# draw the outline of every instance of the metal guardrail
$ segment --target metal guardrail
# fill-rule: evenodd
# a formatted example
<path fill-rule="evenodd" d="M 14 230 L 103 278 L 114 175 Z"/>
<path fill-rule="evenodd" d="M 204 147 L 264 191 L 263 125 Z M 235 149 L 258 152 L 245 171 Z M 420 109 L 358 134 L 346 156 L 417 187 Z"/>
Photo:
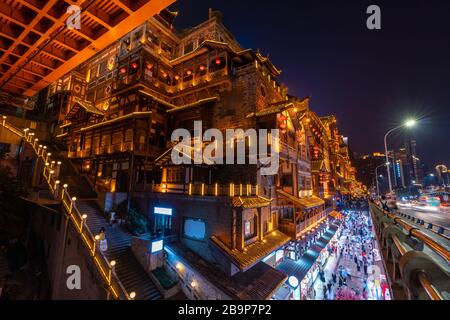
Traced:
<path fill-rule="evenodd" d="M 450 252 L 444 248 L 444 247 L 416 228 L 410 225 L 404 221 L 400 218 L 388 212 L 377 206 L 376 206 L 381 212 L 392 219 L 393 219 L 394 223 L 402 227 L 409 235 L 421 240 L 424 244 L 428 245 L 431 249 L 437 253 L 442 257 L 448 262 L 450 257 Z M 421 271 L 417 275 L 417 279 L 431 300 L 445 300 L 440 293 L 432 284 L 429 278 L 425 272 Z M 395 245 L 401 256 L 405 255 L 407 252 L 407 250 L 396 236 L 393 236 L 393 241 Z M 372 203 L 376 205 L 373 201 Z"/>
<path fill-rule="evenodd" d="M 384 214 L 394 220 L 395 223 L 399 225 L 410 235 L 415 237 L 420 240 L 427 245 L 434 251 L 437 253 L 447 261 L 450 261 L 450 252 L 440 244 L 426 234 L 421 231 L 417 228 L 411 225 L 405 221 L 394 214 L 388 212 L 377 206 L 378 209 Z"/>
<path fill-rule="evenodd" d="M 6 116 L 3 116 L 1 125 L 25 140 L 34 150 L 38 158 L 42 158 L 44 162 L 43 176 L 49 188 L 55 199 L 59 199 L 63 206 L 66 216 L 72 223 L 79 234 L 89 252 L 92 259 L 108 289 L 115 299 L 125 299 L 132 300 L 135 296 L 134 292 L 129 294 L 124 287 L 114 271 L 114 264 L 112 265 L 101 251 L 97 249 L 98 236 L 94 236 L 86 224 L 87 215 L 81 213 L 76 205 L 76 197 L 73 197 L 68 193 L 66 184 L 62 185 L 55 175 L 55 165 L 50 160 L 51 153 L 47 152 L 46 147 L 38 144 L 38 139 L 27 129 L 21 130 L 7 123 L 6 122 Z"/>
<path fill-rule="evenodd" d="M 448 240 L 450 240 L 450 228 L 445 227 L 435 223 L 428 222 L 423 219 L 422 219 L 400 212 L 398 210 L 394 212 L 400 217 L 405 218 L 427 229 L 447 239 Z"/>

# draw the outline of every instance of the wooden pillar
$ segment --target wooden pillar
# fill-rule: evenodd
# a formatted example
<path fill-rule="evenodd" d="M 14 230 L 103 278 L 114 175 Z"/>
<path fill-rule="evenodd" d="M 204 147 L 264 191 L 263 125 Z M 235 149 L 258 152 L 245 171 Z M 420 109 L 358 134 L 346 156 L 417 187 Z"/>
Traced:
<path fill-rule="evenodd" d="M 236 248 L 243 251 L 245 242 L 244 238 L 243 219 L 242 208 L 237 208 L 234 210 L 236 214 Z"/>
<path fill-rule="evenodd" d="M 263 240 L 264 236 L 263 220 L 262 217 L 262 210 L 261 208 L 257 208 L 257 212 L 258 230 L 258 240 L 261 241 Z"/>

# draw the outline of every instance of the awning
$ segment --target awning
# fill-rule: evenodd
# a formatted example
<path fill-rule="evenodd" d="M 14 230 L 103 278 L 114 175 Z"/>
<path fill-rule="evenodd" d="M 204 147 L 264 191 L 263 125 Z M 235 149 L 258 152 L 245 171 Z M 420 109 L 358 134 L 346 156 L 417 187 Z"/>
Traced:
<path fill-rule="evenodd" d="M 144 112 L 135 112 L 127 114 L 123 116 L 118 117 L 105 121 L 94 124 L 87 127 L 81 128 L 81 131 L 85 131 L 109 125 L 125 120 L 135 117 L 149 117 L 152 113 L 152 111 L 146 111 Z"/>
<path fill-rule="evenodd" d="M 271 106 L 261 111 L 257 112 L 253 112 L 247 115 L 246 118 L 256 117 L 260 117 L 268 115 L 273 114 L 281 113 L 282 112 L 288 108 L 293 106 L 294 104 L 291 102 L 287 101 L 283 101 L 283 102 L 284 103 Z"/>
<path fill-rule="evenodd" d="M 245 271 L 249 269 L 265 257 L 286 244 L 292 239 L 283 233 L 277 230 L 270 233 L 265 236 L 263 241 L 257 241 L 246 247 L 246 251 L 242 251 L 237 249 L 231 249 L 216 236 L 211 236 L 211 242 L 229 258 L 232 262 L 238 266 L 240 270 Z"/>
<path fill-rule="evenodd" d="M 207 261 L 183 245 L 179 242 L 165 244 L 165 250 L 169 256 L 174 255 L 184 263 L 191 267 L 197 273 L 203 277 L 212 285 L 222 291 L 232 299 L 241 300 L 263 300 L 270 299 L 277 290 L 281 286 L 285 283 L 287 276 L 282 272 L 273 268 L 267 264 L 263 262 L 256 263 L 251 269 L 245 272 L 239 272 L 231 277 L 223 272 L 214 264 Z"/>
<path fill-rule="evenodd" d="M 332 211 L 330 214 L 330 216 L 336 219 L 341 220 L 343 217 L 344 216 L 340 213 L 336 211 Z"/>
<path fill-rule="evenodd" d="M 327 230 L 323 236 L 313 245 L 312 245 L 300 259 L 296 261 L 290 259 L 286 259 L 275 268 L 285 273 L 289 276 L 294 276 L 300 281 L 304 278 L 315 262 L 319 256 L 321 251 L 324 249 L 336 232 L 338 227 L 332 224 Z"/>
<path fill-rule="evenodd" d="M 233 197 L 232 200 L 232 206 L 236 208 L 240 208 L 241 207 L 245 209 L 250 208 L 259 208 L 269 206 L 272 200 L 259 196 L 239 196 L 237 197 Z"/>
<path fill-rule="evenodd" d="M 289 201 L 293 203 L 293 204 L 305 209 L 308 209 L 322 205 L 324 205 L 325 201 L 315 196 L 299 198 L 284 191 L 278 188 L 277 193 L 279 194 L 283 197 L 287 199 Z"/>
<path fill-rule="evenodd" d="M 72 106 L 69 112 L 66 116 L 66 119 L 71 119 L 78 111 L 82 109 L 86 111 L 88 113 L 99 115 L 104 115 L 103 112 L 96 108 L 94 104 L 92 102 L 85 100 L 83 100 L 77 97 L 74 97 Z"/>

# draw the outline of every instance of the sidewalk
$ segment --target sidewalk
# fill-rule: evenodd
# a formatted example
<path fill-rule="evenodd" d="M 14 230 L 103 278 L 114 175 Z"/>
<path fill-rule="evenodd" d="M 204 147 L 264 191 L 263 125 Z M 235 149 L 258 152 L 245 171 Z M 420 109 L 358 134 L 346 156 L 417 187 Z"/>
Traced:
<path fill-rule="evenodd" d="M 379 254 L 379 250 L 377 241 L 375 241 L 373 250 L 374 254 L 374 261 L 368 262 L 367 274 L 364 273 L 364 268 L 361 267 L 359 271 L 354 260 L 350 255 L 338 250 L 339 256 L 333 255 L 329 257 L 324 267 L 325 284 L 318 277 L 313 285 L 314 287 L 316 300 L 323 300 L 327 283 L 332 283 L 331 293 L 326 298 L 329 300 L 335 300 L 338 289 L 339 279 L 339 270 L 344 270 L 350 275 L 346 277 L 346 285 L 341 287 L 349 292 L 353 291 L 355 297 L 362 300 L 365 285 L 367 292 L 366 300 L 383 300 L 381 289 L 381 282 L 386 279 L 384 267 Z M 345 248 L 345 243 L 349 243 L 351 247 L 358 247 L 365 238 L 356 241 L 352 235 L 353 231 L 357 230 L 354 226 L 355 220 L 359 225 L 357 228 L 364 226 L 369 233 L 373 232 L 373 228 L 370 217 L 364 211 L 364 214 L 352 213 L 346 218 L 353 221 L 343 231 L 342 235 L 339 240 L 339 245 Z M 337 277 L 337 284 L 333 283 L 332 275 L 334 272 Z M 346 241 L 348 235 L 351 241 Z"/>
<path fill-rule="evenodd" d="M 337 256 L 338 255 L 333 253 L 333 254 L 329 256 L 323 270 L 324 270 L 325 276 L 325 283 L 323 283 L 318 276 L 313 285 L 315 292 L 315 300 L 323 300 L 324 298 L 324 286 L 329 282 L 333 283 L 332 276 L 332 275 L 335 271 L 338 265 L 340 259 L 341 258 Z M 331 297 L 328 297 L 329 301 L 334 299 L 334 283 L 333 285 Z"/>

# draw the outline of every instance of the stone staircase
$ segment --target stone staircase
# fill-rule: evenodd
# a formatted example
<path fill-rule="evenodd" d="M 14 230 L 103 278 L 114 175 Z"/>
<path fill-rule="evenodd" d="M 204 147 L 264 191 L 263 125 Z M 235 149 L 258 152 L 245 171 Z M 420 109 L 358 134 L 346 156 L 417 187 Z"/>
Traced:
<path fill-rule="evenodd" d="M 132 251 L 131 246 L 132 235 L 124 230 L 119 226 L 111 227 L 102 213 L 98 210 L 94 201 L 84 200 L 77 201 L 77 206 L 80 211 L 88 216 L 86 222 L 92 233 L 97 234 L 102 226 L 107 231 L 105 232 L 108 248 L 105 254 L 109 261 L 116 260 L 115 272 L 128 293 L 135 291 L 137 300 L 154 300 L 161 299 L 161 294 L 155 285 L 135 257 Z"/>

